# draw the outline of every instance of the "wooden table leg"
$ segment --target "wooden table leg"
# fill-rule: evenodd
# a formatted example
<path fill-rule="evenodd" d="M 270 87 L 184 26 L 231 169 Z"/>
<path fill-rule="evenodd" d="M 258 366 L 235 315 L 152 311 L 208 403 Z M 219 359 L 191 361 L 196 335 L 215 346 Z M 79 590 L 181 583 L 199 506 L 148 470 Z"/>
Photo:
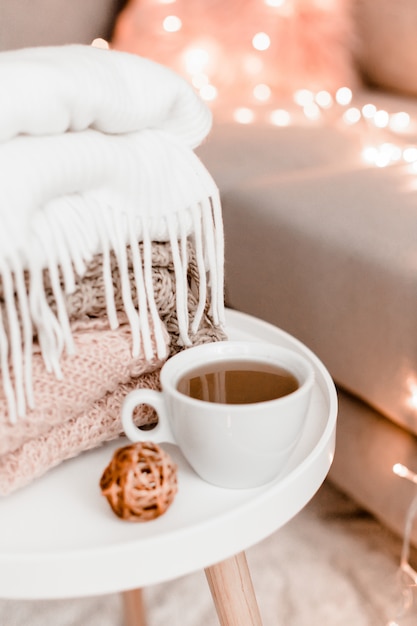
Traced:
<path fill-rule="evenodd" d="M 206 575 L 221 626 L 262 626 L 262 622 L 250 575 L 245 553 L 241 552 L 237 555 L 205 569 Z"/>
<path fill-rule="evenodd" d="M 146 626 L 145 610 L 142 591 L 141 589 L 133 589 L 122 593 L 124 608 L 124 620 L 125 626 Z"/>

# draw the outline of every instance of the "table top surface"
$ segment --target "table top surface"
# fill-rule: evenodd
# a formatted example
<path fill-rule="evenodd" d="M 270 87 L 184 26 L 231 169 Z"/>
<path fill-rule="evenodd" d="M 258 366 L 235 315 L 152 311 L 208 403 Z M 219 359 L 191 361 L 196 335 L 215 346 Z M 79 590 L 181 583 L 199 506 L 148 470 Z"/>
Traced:
<path fill-rule="evenodd" d="M 232 310 L 227 310 L 227 332 L 230 339 L 261 340 L 270 341 L 298 350 L 311 360 L 315 368 L 316 380 L 306 426 L 301 439 L 284 471 L 273 481 L 256 489 L 233 490 L 216 487 L 201 480 L 190 467 L 175 445 L 163 444 L 178 466 L 179 491 L 173 503 L 166 513 L 154 521 L 141 523 L 124 522 L 115 516 L 99 490 L 99 480 L 115 449 L 127 444 L 124 437 L 62 464 L 25 488 L 0 500 L 0 597 L 25 599 L 77 597 L 111 593 L 162 582 L 212 565 L 254 545 L 281 527 L 300 511 L 317 491 L 328 473 L 334 455 L 337 412 L 337 397 L 334 384 L 325 366 L 306 346 L 283 331 L 258 319 Z"/>

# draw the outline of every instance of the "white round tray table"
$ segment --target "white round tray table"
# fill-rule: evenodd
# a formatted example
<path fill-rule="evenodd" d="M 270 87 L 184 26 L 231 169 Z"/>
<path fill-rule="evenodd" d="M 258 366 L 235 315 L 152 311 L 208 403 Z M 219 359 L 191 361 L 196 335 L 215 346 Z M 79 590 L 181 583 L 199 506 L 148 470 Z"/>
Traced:
<path fill-rule="evenodd" d="M 201 480 L 188 465 L 176 446 L 165 445 L 178 466 L 179 491 L 172 505 L 164 515 L 151 522 L 135 524 L 121 521 L 114 515 L 99 488 L 99 480 L 115 449 L 128 443 L 123 438 L 63 463 L 27 487 L 0 500 L 0 598 L 51 599 L 125 592 L 127 624 L 145 624 L 139 609 L 140 597 L 133 591 L 205 568 L 221 624 L 227 625 L 252 626 L 261 624 L 244 555 L 244 550 L 262 540 L 285 524 L 302 509 L 320 487 L 330 468 L 334 454 L 337 411 L 337 397 L 334 384 L 325 366 L 305 345 L 273 325 L 239 312 L 227 310 L 227 331 L 229 339 L 264 340 L 290 347 L 307 355 L 314 365 L 316 381 L 306 426 L 301 439 L 287 467 L 279 477 L 265 486 L 246 490 L 229 490 L 216 487 Z M 247 605 L 242 607 L 242 591 Z"/>

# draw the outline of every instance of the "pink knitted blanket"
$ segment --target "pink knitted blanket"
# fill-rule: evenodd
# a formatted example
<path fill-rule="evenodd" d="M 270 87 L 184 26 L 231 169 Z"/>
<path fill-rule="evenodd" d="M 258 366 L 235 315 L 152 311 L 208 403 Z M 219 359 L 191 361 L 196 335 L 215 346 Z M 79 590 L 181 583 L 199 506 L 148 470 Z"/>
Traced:
<path fill-rule="evenodd" d="M 159 370 L 131 379 L 130 382 L 118 385 L 115 391 L 108 393 L 79 415 L 61 423 L 50 429 L 40 436 L 30 439 L 18 448 L 0 457 L 0 496 L 8 495 L 14 491 L 27 485 L 64 461 L 76 456 L 105 442 L 116 438 L 122 433 L 122 428 L 120 415 L 122 403 L 126 394 L 136 388 L 159 389 Z M 155 415 L 149 407 L 143 405 L 137 408 L 135 416 L 136 423 L 140 425 L 149 424 L 155 421 Z"/>
<path fill-rule="evenodd" d="M 0 395 L 0 495 L 6 495 L 30 482 L 61 462 L 84 451 L 116 437 L 121 433 L 120 406 L 125 394 L 133 388 L 142 386 L 156 388 L 159 383 L 159 371 L 163 362 L 155 356 L 151 361 L 145 358 L 143 351 L 136 357 L 131 357 L 131 337 L 129 324 L 124 323 L 114 330 L 110 329 L 106 317 L 75 322 L 72 329 L 76 350 L 76 355 L 65 355 L 62 359 L 63 379 L 57 381 L 54 375 L 46 371 L 40 350 L 33 354 L 33 376 L 36 407 L 14 425 L 7 418 L 5 397 Z M 140 422 L 150 421 L 152 413 L 143 407 L 137 416 Z M 164 335 L 168 347 L 169 337 L 166 331 Z"/>
<path fill-rule="evenodd" d="M 77 353 L 73 355 L 65 355 L 62 359 L 63 380 L 56 380 L 54 375 L 46 371 L 39 351 L 33 355 L 33 371 L 34 391 L 36 403 L 34 409 L 28 412 L 26 418 L 11 424 L 7 418 L 5 396 L 0 393 L 0 455 L 14 450 L 30 439 L 41 436 L 52 427 L 61 424 L 86 412 L 95 401 L 116 390 L 119 385 L 128 383 L 132 379 L 153 371 L 161 367 L 164 362 L 157 358 L 147 361 L 142 351 L 135 359 L 131 355 L 131 342 L 129 325 L 125 323 L 111 331 L 105 318 L 99 318 L 84 322 L 74 322 L 73 333 Z M 167 333 L 165 335 L 167 346 L 169 341 Z"/>

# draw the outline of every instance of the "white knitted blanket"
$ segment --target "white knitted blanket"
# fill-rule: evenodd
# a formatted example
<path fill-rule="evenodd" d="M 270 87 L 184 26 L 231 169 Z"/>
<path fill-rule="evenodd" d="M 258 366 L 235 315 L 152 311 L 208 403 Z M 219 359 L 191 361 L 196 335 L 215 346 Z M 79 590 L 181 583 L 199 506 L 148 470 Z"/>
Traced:
<path fill-rule="evenodd" d="M 151 241 L 171 241 L 177 282 L 177 311 L 182 341 L 189 346 L 188 328 L 197 329 L 208 298 L 214 323 L 223 325 L 223 232 L 219 196 L 216 184 L 192 150 L 209 134 L 212 114 L 187 82 L 166 68 L 139 56 L 85 46 L 74 45 L 20 50 L 0 53 L 0 276 L 4 300 L 0 304 L 0 359 L 2 382 L 13 422 L 33 405 L 31 374 L 32 338 L 36 333 L 47 369 L 60 377 L 60 358 L 64 349 L 71 354 L 74 348 L 60 281 L 63 276 L 64 292 L 72 293 L 75 274 L 83 275 L 87 261 L 102 252 L 107 312 L 112 327 L 118 327 L 108 255 L 114 250 L 119 265 L 125 310 L 131 326 L 134 356 L 143 347 L 149 359 L 153 353 L 149 329 L 149 315 L 155 330 L 158 356 L 162 357 L 167 349 L 153 296 L 151 270 Z M 199 271 L 199 306 L 193 320 L 188 319 L 186 292 L 187 238 L 193 238 Z M 126 268 L 126 245 L 132 248 L 138 302 L 132 300 Z M 48 268 L 57 305 L 55 314 L 45 300 L 42 272 Z M 25 288 L 24 273 L 30 273 L 29 287 Z M 143 242 L 142 254 L 137 242 Z"/>

